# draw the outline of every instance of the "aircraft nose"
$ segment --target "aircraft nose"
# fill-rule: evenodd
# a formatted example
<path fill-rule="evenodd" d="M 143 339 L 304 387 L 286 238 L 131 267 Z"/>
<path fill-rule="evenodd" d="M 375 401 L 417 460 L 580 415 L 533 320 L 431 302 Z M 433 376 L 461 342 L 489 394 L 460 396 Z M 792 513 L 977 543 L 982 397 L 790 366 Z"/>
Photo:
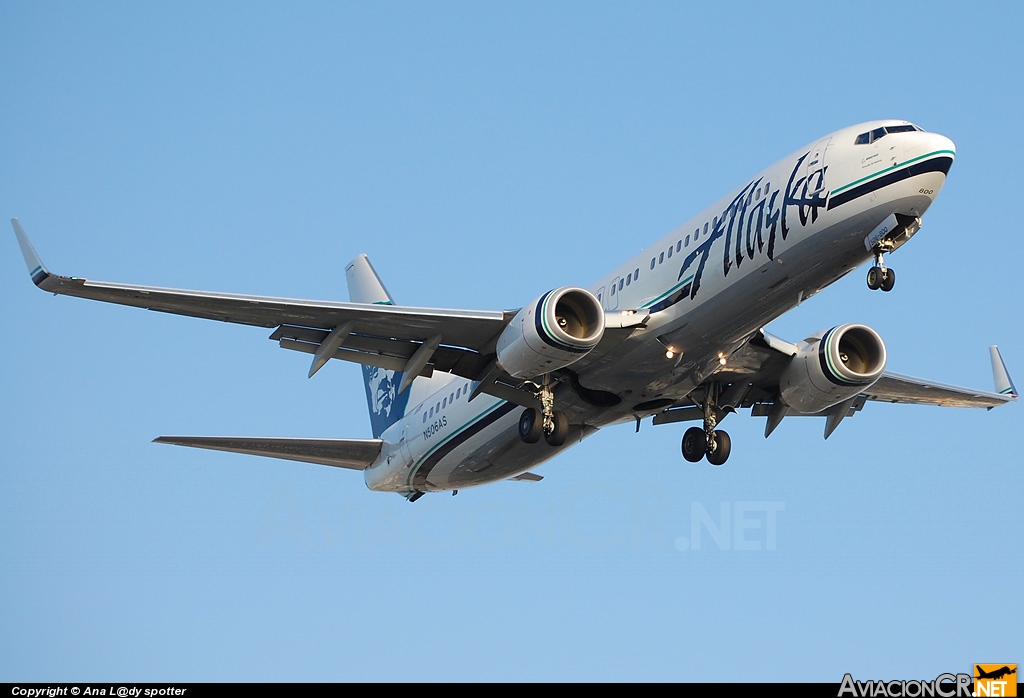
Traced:
<path fill-rule="evenodd" d="M 956 151 L 955 143 L 949 138 L 940 134 L 929 134 L 931 137 L 931 142 L 930 146 L 932 151 L 941 151 L 947 153 L 951 156 L 955 157 Z"/>
<path fill-rule="evenodd" d="M 956 150 L 954 142 L 949 138 L 938 133 L 920 132 L 908 133 L 905 142 L 905 155 L 907 162 L 925 156 L 941 154 L 955 159 Z"/>

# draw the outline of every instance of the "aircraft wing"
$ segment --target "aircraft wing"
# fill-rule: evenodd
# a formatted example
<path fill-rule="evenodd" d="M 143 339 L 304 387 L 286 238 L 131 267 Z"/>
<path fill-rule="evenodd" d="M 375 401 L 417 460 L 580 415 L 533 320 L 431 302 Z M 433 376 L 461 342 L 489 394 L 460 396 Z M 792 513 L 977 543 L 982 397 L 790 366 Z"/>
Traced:
<path fill-rule="evenodd" d="M 330 354 L 325 358 L 342 358 L 401 371 L 419 346 L 436 337 L 442 338 L 432 366 L 440 370 L 451 370 L 464 361 L 460 374 L 475 378 L 486 363 L 483 358 L 516 311 L 483 311 L 403 307 L 387 305 L 319 301 L 188 290 L 104 282 L 52 274 L 43 264 L 17 219 L 11 219 L 33 282 L 45 291 L 181 315 L 277 329 L 271 339 L 280 340 L 283 347 L 316 353 L 321 343 L 335 328 L 346 327 L 350 336 L 337 344 L 338 357 Z"/>
<path fill-rule="evenodd" d="M 479 391 L 532 407 L 537 398 L 517 387 L 518 383 L 496 368 L 494 355 L 497 338 L 519 310 L 494 311 L 424 308 L 378 304 L 332 302 L 165 288 L 96 281 L 52 274 L 48 271 L 16 218 L 11 221 L 33 282 L 45 291 L 181 315 L 276 329 L 269 337 L 283 348 L 315 355 L 309 373 L 310 377 L 331 357 L 409 374 L 430 376 L 435 369 L 480 382 Z M 608 327 L 601 344 L 588 354 L 587 360 L 596 360 L 624 339 L 643 318 Z"/>
<path fill-rule="evenodd" d="M 942 406 L 947 407 L 995 407 L 1014 400 L 1014 395 L 951 386 L 893 373 L 887 372 L 872 386 L 863 393 L 868 400 L 884 402 Z"/>
<path fill-rule="evenodd" d="M 289 438 L 160 436 L 154 442 L 284 459 L 363 471 L 376 460 L 382 449 L 383 441 L 377 439 Z"/>
<path fill-rule="evenodd" d="M 153 287 L 96 281 L 52 274 L 46 269 L 17 219 L 11 220 L 33 281 L 40 288 L 55 294 L 74 296 L 176 314 L 270 328 L 285 325 L 332 329 L 349 320 L 354 320 L 359 330 L 382 336 L 399 336 L 411 340 L 424 340 L 443 332 L 445 342 L 456 346 L 479 347 L 499 333 L 511 318 L 503 312 L 419 308 L 307 300 Z"/>
<path fill-rule="evenodd" d="M 953 386 L 885 371 L 875 384 L 861 393 L 862 399 L 871 401 L 956 407 L 994 407 L 1016 400 L 1017 394 L 997 347 L 991 346 L 990 353 L 995 391 L 989 391 Z M 736 365 L 737 378 L 745 377 L 764 394 L 777 394 L 780 374 L 797 350 L 796 345 L 761 331 L 754 335 L 740 351 L 730 359 L 730 365 Z"/>
<path fill-rule="evenodd" d="M 723 418 L 728 410 L 750 407 L 752 416 L 768 416 L 765 434 L 766 438 L 786 415 L 826 417 L 825 438 L 829 436 L 845 418 L 861 410 L 868 401 L 958 407 L 991 408 L 1016 400 L 1018 395 L 997 347 L 989 347 L 995 390 L 991 391 L 959 387 L 902 375 L 886 371 L 871 387 L 821 412 L 807 415 L 796 413 L 779 400 L 779 383 L 784 370 L 798 350 L 798 346 L 762 331 L 754 334 L 742 348 L 729 357 L 729 364 L 711 378 L 731 386 L 719 398 L 719 419 Z M 704 418 L 701 408 L 681 404 L 654 417 L 656 425 Z"/>

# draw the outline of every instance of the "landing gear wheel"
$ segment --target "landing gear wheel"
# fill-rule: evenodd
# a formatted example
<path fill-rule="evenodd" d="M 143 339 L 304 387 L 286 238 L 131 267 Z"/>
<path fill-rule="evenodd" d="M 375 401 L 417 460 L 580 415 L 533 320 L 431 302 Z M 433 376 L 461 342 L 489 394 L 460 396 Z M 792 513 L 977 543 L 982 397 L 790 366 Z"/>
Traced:
<path fill-rule="evenodd" d="M 529 444 L 536 443 L 540 439 L 543 429 L 543 422 L 540 414 L 536 409 L 528 408 L 522 412 L 519 422 L 519 435 L 522 441 Z"/>
<path fill-rule="evenodd" d="M 881 268 L 877 266 L 872 266 L 867 273 L 867 285 L 870 290 L 877 290 L 881 287 L 883 280 L 883 276 Z"/>
<path fill-rule="evenodd" d="M 883 292 L 888 292 L 893 289 L 895 282 L 895 273 L 893 269 L 887 268 L 881 278 L 880 287 Z"/>
<path fill-rule="evenodd" d="M 699 427 L 690 427 L 684 434 L 681 447 L 683 456 L 687 461 L 695 463 L 700 461 L 704 457 L 707 445 L 707 440 L 705 430 Z"/>
<path fill-rule="evenodd" d="M 557 447 L 564 444 L 568 435 L 569 427 L 568 419 L 565 413 L 560 411 L 555 411 L 552 416 L 552 427 L 551 431 L 544 434 L 545 439 L 548 444 L 553 447 Z"/>
<path fill-rule="evenodd" d="M 714 431 L 712 441 L 708 445 L 707 456 L 709 463 L 715 466 L 720 466 L 724 464 L 730 455 L 731 449 L 731 440 L 728 434 L 723 431 Z"/>

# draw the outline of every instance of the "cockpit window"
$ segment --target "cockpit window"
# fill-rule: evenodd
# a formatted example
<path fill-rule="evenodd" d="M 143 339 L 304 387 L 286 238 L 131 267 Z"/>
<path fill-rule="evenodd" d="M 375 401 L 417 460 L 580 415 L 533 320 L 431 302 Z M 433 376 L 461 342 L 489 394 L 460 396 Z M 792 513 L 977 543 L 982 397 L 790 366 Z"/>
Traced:
<path fill-rule="evenodd" d="M 921 131 L 924 130 L 910 123 L 901 125 L 882 127 L 858 135 L 855 141 L 855 145 L 868 144 L 877 141 L 882 138 L 888 133 L 895 133 Z"/>

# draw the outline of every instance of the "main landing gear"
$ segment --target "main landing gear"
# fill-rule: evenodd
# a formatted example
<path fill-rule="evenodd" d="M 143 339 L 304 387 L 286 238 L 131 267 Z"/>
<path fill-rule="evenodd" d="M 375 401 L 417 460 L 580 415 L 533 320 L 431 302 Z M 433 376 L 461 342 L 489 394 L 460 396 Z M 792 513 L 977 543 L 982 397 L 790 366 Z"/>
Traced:
<path fill-rule="evenodd" d="M 540 387 L 538 393 L 542 406 L 542 411 L 531 408 L 527 408 L 522 412 L 519 423 L 519 434 L 522 441 L 530 444 L 539 442 L 541 435 L 550 446 L 557 447 L 564 444 L 568 435 L 569 427 L 568 417 L 564 412 L 554 410 L 554 399 L 549 376 L 545 378 L 544 383 Z"/>
<path fill-rule="evenodd" d="M 683 457 L 688 461 L 696 463 L 706 456 L 709 463 L 715 466 L 721 466 L 726 462 L 731 452 L 731 440 L 727 432 L 715 429 L 718 421 L 713 388 L 709 390 L 704 406 L 704 427 L 690 427 L 684 434 L 681 445 Z"/>
<path fill-rule="evenodd" d="M 880 244 L 874 248 L 875 258 L 875 265 L 868 270 L 867 277 L 867 286 L 872 290 L 876 290 L 880 289 L 884 292 L 891 291 L 895 283 L 895 271 L 886 267 L 883 256 L 884 252 L 889 251 Z"/>

